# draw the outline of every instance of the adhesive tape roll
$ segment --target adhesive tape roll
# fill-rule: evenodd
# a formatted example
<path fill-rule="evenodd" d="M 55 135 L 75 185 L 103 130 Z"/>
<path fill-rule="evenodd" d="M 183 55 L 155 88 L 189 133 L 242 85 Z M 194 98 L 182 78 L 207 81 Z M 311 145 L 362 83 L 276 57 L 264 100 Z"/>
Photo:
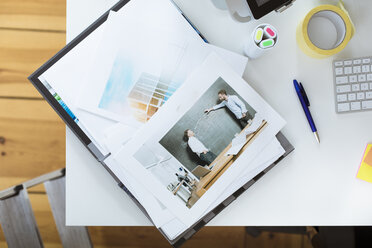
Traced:
<path fill-rule="evenodd" d="M 343 50 L 354 35 L 354 26 L 348 14 L 341 1 L 338 6 L 330 5 L 321 5 L 311 10 L 297 28 L 297 42 L 301 50 L 308 55 L 315 58 L 324 58 L 335 54 Z"/>

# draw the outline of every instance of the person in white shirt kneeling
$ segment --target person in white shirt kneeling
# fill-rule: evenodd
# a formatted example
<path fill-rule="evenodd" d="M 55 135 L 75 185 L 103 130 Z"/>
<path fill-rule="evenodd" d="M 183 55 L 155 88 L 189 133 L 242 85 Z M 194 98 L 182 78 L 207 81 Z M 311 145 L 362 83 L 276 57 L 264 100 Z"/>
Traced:
<path fill-rule="evenodd" d="M 212 152 L 204 146 L 204 145 L 200 140 L 195 137 L 195 133 L 191 130 L 190 129 L 186 129 L 184 132 L 184 137 L 188 144 L 188 145 L 192 151 L 198 155 L 200 159 L 204 162 L 209 166 L 216 158 L 217 156 Z"/>

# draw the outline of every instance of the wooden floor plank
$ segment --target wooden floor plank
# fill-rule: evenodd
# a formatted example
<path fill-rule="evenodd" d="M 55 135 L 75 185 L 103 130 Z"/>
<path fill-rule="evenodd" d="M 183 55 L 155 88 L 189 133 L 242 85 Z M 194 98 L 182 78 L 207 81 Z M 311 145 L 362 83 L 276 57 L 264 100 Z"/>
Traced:
<path fill-rule="evenodd" d="M 151 247 L 156 248 L 171 247 L 155 227 L 89 227 L 89 229 L 94 245 L 98 247 L 137 247 L 135 248 L 144 247 Z M 240 248 L 244 247 L 244 227 L 205 227 L 182 246 L 186 248 L 207 247 L 224 248 L 222 247 Z"/>
<path fill-rule="evenodd" d="M 252 248 L 250 247 L 259 248 L 268 248 L 266 247 L 275 248 L 302 248 L 305 236 L 305 235 L 296 234 L 280 233 L 274 232 L 276 233 L 268 232 L 263 232 L 257 237 L 253 237 L 247 233 L 246 238 L 246 248 Z"/>
<path fill-rule="evenodd" d="M 19 180 L 21 183 L 25 179 L 30 179 L 49 172 L 65 167 L 65 127 L 61 122 L 32 121 L 26 120 L 17 122 L 12 120 L 0 119 L 0 131 L 5 140 L 4 144 L 0 145 L 0 177 L 20 178 Z M 13 185 L 1 185 L 8 187 Z"/>
<path fill-rule="evenodd" d="M 65 33 L 41 32 L 28 31 L 6 30 L 0 30 L 0 97 L 35 97 L 40 98 L 40 95 L 37 91 L 27 79 L 27 77 L 61 49 L 65 44 Z"/>
<path fill-rule="evenodd" d="M 65 167 L 65 125 L 47 103 L 43 100 L 18 100 L 0 99 L 0 178 L 8 178 L 0 182 L 0 190 L 12 186 L 17 183 L 21 183 L 25 181 L 51 171 Z"/>
<path fill-rule="evenodd" d="M 15 0 L 0 0 L 0 28 L 12 28 L 49 30 L 66 31 L 66 0 Z"/>
<path fill-rule="evenodd" d="M 29 196 L 32 208 L 34 212 L 35 217 L 41 237 L 44 243 L 53 243 L 59 246 L 57 247 L 62 247 L 58 232 L 56 227 L 47 196 L 46 194 L 34 194 L 30 193 Z"/>
<path fill-rule="evenodd" d="M 109 247 L 149 247 L 156 248 L 171 247 L 168 243 L 160 233 L 155 227 L 88 227 L 94 245 Z"/>
<path fill-rule="evenodd" d="M 0 82 L 0 98 L 31 98 L 42 99 L 42 97 L 38 92 L 34 86 L 23 76 L 25 75 L 16 76 L 18 75 L 14 74 L 10 76 L 14 78 L 8 81 L 4 80 L 3 82 Z M 1 71 L 0 74 L 1 76 Z"/>
<path fill-rule="evenodd" d="M 243 248 L 245 243 L 245 227 L 204 227 L 189 240 L 188 240 L 183 247 L 187 248 L 202 247 L 224 247 L 239 248 Z"/>
<path fill-rule="evenodd" d="M 25 120 L 34 121 L 44 121 L 48 122 L 53 121 L 53 122 L 57 121 L 62 123 L 59 117 L 48 103 L 44 100 L 34 100 L 12 99 L 4 99 L 0 98 L 0 119 L 8 120 L 9 121 L 13 120 L 18 121 Z M 8 125 L 12 125 L 8 121 Z M 0 131 L 6 127 L 2 127 Z M 1 120 L 0 124 L 4 121 Z"/>
<path fill-rule="evenodd" d="M 65 44 L 65 33 L 59 32 L 46 32 L 27 30 L 22 31 L 16 30 L 0 30 L 0 37 L 2 37 L 0 40 L 0 47 L 7 50 L 16 49 L 22 52 L 22 49 L 31 52 L 35 51 L 34 55 L 41 51 L 48 51 L 57 49 L 63 47 Z M 36 59 L 31 57 L 27 57 L 26 60 Z"/>

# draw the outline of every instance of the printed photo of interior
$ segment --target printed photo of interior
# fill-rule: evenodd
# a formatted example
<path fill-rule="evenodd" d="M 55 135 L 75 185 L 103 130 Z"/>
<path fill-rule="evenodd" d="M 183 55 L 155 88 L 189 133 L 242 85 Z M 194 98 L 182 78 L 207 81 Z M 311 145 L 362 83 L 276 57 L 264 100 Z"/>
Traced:
<path fill-rule="evenodd" d="M 220 77 L 215 82 L 160 140 L 150 139 L 135 153 L 134 157 L 148 170 L 173 194 L 191 208 L 202 196 L 234 162 L 244 150 L 248 147 L 267 124 L 245 100 Z"/>

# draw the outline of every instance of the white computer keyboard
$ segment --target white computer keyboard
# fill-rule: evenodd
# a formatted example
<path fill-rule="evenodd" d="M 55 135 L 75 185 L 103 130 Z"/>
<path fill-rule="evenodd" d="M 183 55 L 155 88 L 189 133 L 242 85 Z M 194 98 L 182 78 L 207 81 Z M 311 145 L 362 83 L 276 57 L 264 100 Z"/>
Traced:
<path fill-rule="evenodd" d="M 351 59 L 339 60 L 334 61 L 333 65 L 335 88 L 336 112 L 340 113 L 344 113 L 360 111 L 372 110 L 372 55 L 371 57 L 355 58 Z"/>

